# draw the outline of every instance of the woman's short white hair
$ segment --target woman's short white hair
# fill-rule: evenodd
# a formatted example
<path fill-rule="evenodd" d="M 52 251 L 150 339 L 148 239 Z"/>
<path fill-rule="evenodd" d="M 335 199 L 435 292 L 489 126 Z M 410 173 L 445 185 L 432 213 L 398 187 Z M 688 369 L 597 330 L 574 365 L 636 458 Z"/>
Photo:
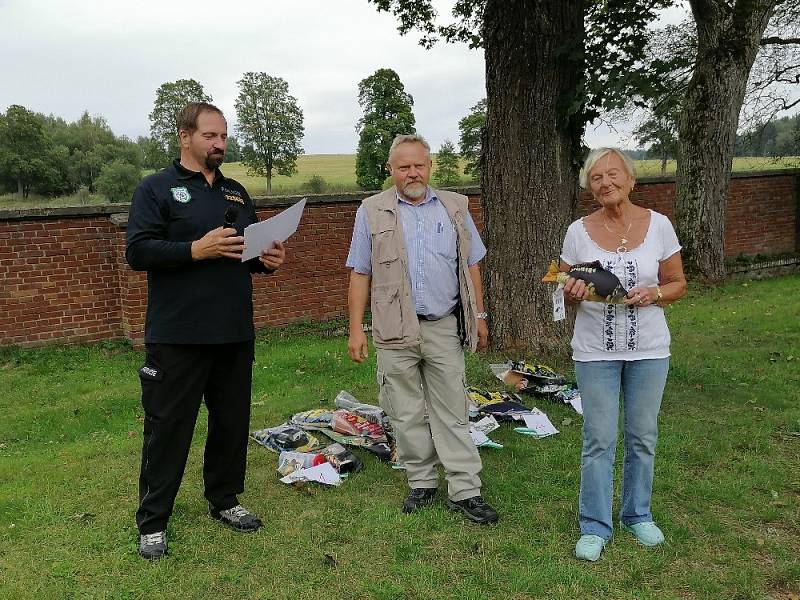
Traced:
<path fill-rule="evenodd" d="M 395 149 L 400 145 L 406 143 L 419 143 L 425 148 L 429 156 L 431 152 L 430 146 L 423 136 L 416 134 L 400 134 L 395 137 L 391 144 L 388 157 L 390 162 Z"/>
<path fill-rule="evenodd" d="M 616 154 L 622 161 L 628 174 L 632 178 L 636 178 L 635 166 L 633 161 L 626 153 L 619 149 L 615 148 L 598 148 L 591 151 L 587 157 L 579 174 L 579 183 L 582 189 L 588 189 L 589 185 L 588 180 L 588 176 L 595 165 L 600 159 L 610 153 Z"/>

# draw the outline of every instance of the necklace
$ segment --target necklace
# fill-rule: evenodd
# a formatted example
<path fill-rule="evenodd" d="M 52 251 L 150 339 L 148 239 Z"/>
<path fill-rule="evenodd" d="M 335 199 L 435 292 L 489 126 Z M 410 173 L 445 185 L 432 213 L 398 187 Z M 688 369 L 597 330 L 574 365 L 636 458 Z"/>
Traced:
<path fill-rule="evenodd" d="M 631 229 L 632 225 L 632 220 L 629 222 L 627 227 L 623 234 L 612 230 L 608 225 L 605 215 L 605 209 L 602 213 L 603 220 L 603 224 L 606 230 L 613 235 L 619 237 L 620 247 L 624 247 L 629 241 L 627 237 Z"/>

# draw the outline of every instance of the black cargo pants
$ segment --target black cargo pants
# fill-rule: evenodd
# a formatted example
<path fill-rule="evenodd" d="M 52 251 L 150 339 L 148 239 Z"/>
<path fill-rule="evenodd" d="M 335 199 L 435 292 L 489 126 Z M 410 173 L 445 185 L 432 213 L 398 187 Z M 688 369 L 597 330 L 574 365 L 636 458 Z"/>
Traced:
<path fill-rule="evenodd" d="M 142 403 L 144 410 L 144 434 L 139 487 L 139 507 L 135 517 L 141 535 L 165 530 L 182 479 L 201 402 L 205 401 L 208 411 L 208 433 L 205 449 L 203 474 L 206 499 L 217 508 L 228 509 L 238 504 L 237 494 L 243 492 L 246 466 L 254 344 L 253 340 L 230 344 L 187 345 L 181 344 L 147 344 L 145 362 L 139 371 L 142 388 Z"/>

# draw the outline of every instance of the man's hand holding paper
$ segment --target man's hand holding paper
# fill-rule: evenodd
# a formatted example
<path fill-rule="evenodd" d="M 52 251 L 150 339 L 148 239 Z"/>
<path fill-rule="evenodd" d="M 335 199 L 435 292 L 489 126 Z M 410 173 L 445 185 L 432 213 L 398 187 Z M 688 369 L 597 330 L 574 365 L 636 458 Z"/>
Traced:
<path fill-rule="evenodd" d="M 274 270 L 278 269 L 283 263 L 285 259 L 285 247 L 283 242 L 275 242 L 275 244 L 272 248 L 262 249 L 259 259 L 262 264 L 269 269 Z"/>

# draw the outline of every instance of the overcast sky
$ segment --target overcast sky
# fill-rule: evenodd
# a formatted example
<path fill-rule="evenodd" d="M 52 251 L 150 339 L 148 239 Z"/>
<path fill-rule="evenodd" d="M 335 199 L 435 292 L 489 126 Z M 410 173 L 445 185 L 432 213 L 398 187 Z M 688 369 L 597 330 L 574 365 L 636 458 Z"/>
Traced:
<path fill-rule="evenodd" d="M 237 82 L 246 71 L 261 71 L 286 79 L 305 116 L 305 153 L 354 153 L 357 141 L 354 125 L 362 113 L 357 101 L 357 83 L 381 67 L 395 69 L 413 99 L 418 132 L 426 136 L 435 150 L 448 138 L 458 143 L 458 120 L 485 95 L 483 51 L 469 50 L 466 45 L 439 44 L 428 52 L 419 46 L 416 32 L 401 38 L 393 15 L 378 12 L 367 0 L 231 0 L 225 2 L 202 0 L 0 0 L 0 57 L 0 111 L 15 103 L 32 110 L 76 120 L 84 110 L 104 117 L 116 134 L 135 138 L 149 133 L 149 115 L 159 85 L 183 78 L 197 79 L 234 125 Z M 590 145 L 627 143 L 619 135 L 590 127 L 586 138 Z M 448 17 L 452 1 L 434 1 L 441 15 Z"/>

